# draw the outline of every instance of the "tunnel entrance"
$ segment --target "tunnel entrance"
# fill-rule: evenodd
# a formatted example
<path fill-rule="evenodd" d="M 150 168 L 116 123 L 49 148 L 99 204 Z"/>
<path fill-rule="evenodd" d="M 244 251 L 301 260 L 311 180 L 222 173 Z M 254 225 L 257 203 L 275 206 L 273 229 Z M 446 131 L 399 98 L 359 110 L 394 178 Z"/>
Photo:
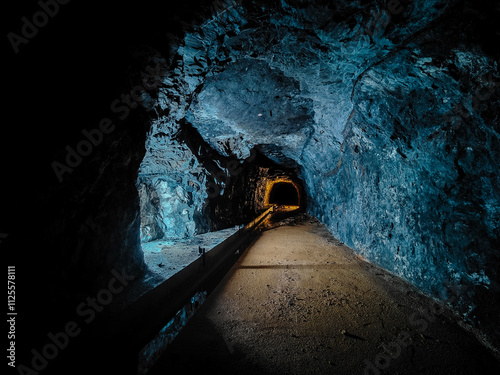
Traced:
<path fill-rule="evenodd" d="M 268 180 L 266 183 L 266 190 L 264 198 L 264 208 L 268 208 L 274 204 L 279 211 L 295 211 L 301 207 L 301 198 L 299 185 L 289 177 L 280 177 L 272 180 Z"/>
<path fill-rule="evenodd" d="M 280 182 L 274 184 L 271 190 L 269 198 L 269 204 L 274 204 L 288 206 L 299 206 L 299 200 L 298 193 L 295 187 L 292 183 L 286 182 Z"/>

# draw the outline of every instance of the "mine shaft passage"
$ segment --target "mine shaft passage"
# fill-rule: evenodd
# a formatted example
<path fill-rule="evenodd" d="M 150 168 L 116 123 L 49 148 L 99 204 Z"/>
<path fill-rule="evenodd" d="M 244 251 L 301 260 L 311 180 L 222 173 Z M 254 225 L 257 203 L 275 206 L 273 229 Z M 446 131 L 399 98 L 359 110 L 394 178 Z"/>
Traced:
<path fill-rule="evenodd" d="M 274 184 L 270 193 L 269 199 L 269 203 L 272 204 L 292 206 L 299 206 L 299 198 L 297 190 L 293 184 L 288 182 L 280 182 Z"/>

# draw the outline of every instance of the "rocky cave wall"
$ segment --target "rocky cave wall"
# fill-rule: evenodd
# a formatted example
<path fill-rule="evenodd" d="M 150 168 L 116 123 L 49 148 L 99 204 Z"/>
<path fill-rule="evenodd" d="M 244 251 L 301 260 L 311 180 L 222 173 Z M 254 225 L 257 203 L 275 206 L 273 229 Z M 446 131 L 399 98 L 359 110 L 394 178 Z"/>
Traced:
<path fill-rule="evenodd" d="M 206 226 L 203 220 L 205 202 L 208 198 L 207 189 L 207 172 L 187 145 L 175 137 L 174 131 L 179 129 L 164 123 L 156 122 L 151 127 L 151 135 L 146 144 L 146 154 L 139 171 L 138 182 L 138 189 L 141 202 L 141 241 L 145 242 L 165 237 L 174 238 L 193 236 L 198 231 Z"/>
<path fill-rule="evenodd" d="M 291 177 L 300 187 L 302 183 L 296 178 L 294 170 L 281 167 L 263 155 L 258 148 L 252 149 L 248 158 L 240 160 L 233 155 L 227 156 L 220 155 L 204 142 L 194 129 L 187 124 L 183 123 L 185 130 L 177 133 L 175 137 L 167 138 L 163 132 L 161 145 L 166 149 L 159 149 L 157 142 L 150 148 L 141 165 L 138 177 L 137 186 L 140 203 L 141 231 L 141 243 L 163 238 L 183 238 L 211 231 L 215 231 L 249 222 L 264 210 L 264 202 L 267 183 L 277 178 Z M 152 126 L 152 134 L 157 134 Z"/>
<path fill-rule="evenodd" d="M 451 289 L 459 287 L 459 297 L 453 304 L 469 322 L 480 326 L 494 336 L 496 322 L 491 305 L 500 306 L 498 277 L 499 177 L 499 85 L 498 54 L 490 40 L 497 38 L 487 12 L 498 12 L 485 2 L 422 0 L 395 4 L 382 1 L 347 1 L 341 2 L 283 1 L 264 4 L 258 1 L 228 2 L 207 20 L 191 25 L 183 39 L 176 39 L 163 86 L 150 104 L 162 120 L 156 132 L 173 133 L 186 120 L 218 156 L 211 159 L 234 156 L 241 160 L 249 156 L 252 148 L 258 145 L 264 155 L 283 166 L 294 168 L 305 183 L 309 211 L 326 224 L 332 233 L 366 258 L 404 277 L 435 297 L 448 300 Z M 205 174 L 196 170 L 195 163 L 184 171 L 198 175 L 195 183 L 202 192 Z M 148 139 L 152 151 L 161 147 L 161 138 L 152 133 Z M 161 53 L 150 48 L 143 56 L 158 59 Z M 143 166 L 155 157 L 148 149 Z M 195 205 L 201 207 L 202 198 Z"/>
<path fill-rule="evenodd" d="M 32 294 L 41 305 L 66 303 L 67 310 L 52 308 L 50 315 L 73 314 L 75 305 L 107 283 L 111 269 L 123 269 L 138 276 L 145 271 L 141 248 L 141 220 L 151 229 L 142 234 L 143 240 L 164 235 L 183 236 L 236 224 L 257 210 L 255 196 L 262 164 L 247 163 L 244 172 L 234 175 L 256 149 L 281 168 L 290 168 L 304 184 L 308 211 L 325 223 L 333 234 L 367 259 L 406 278 L 431 295 L 446 301 L 455 282 L 460 288 L 453 304 L 468 321 L 484 330 L 499 346 L 498 317 L 500 288 L 498 275 L 500 214 L 498 161 L 500 157 L 499 126 L 499 38 L 495 24 L 499 14 L 492 1 L 401 0 L 401 9 L 392 1 L 298 1 L 226 0 L 199 12 L 187 1 L 181 17 L 165 10 L 154 12 L 155 22 L 143 21 L 144 31 L 121 25 L 141 41 L 128 55 L 115 46 L 117 55 L 102 73 L 103 56 L 113 46 L 96 31 L 94 41 L 101 43 L 99 60 L 94 46 L 74 43 L 71 58 L 83 60 L 82 66 L 99 65 L 84 78 L 100 72 L 90 90 L 104 107 L 91 113 L 87 91 L 76 96 L 66 94 L 87 70 L 64 65 L 48 60 L 39 69 L 22 71 L 26 78 L 15 84 L 20 97 L 26 94 L 22 88 L 35 86 L 34 111 L 27 111 L 24 103 L 18 102 L 18 116 L 31 112 L 30 123 L 38 124 L 41 118 L 53 125 L 13 139 L 29 139 L 30 175 L 25 168 L 10 174 L 20 178 L 12 188 L 21 189 L 23 197 L 35 197 L 12 210 L 15 223 L 25 222 L 27 211 L 36 223 L 29 236 L 34 278 L 40 281 Z M 66 144 L 74 147 L 83 137 L 81 131 L 94 126 L 99 116 L 111 116 L 117 128 L 60 182 L 52 175 L 51 162 L 66 160 Z M 109 109 L 109 104 L 144 81 L 153 80 L 156 88 L 141 92 L 129 116 Z M 118 61 L 128 80 L 110 91 L 101 89 Z M 37 105 L 53 85 L 59 84 L 57 112 L 50 101 Z M 33 192 L 33 182 L 44 183 L 51 178 L 45 189 Z M 25 226 L 17 226 L 19 240 L 26 236 Z M 64 84 L 54 81 L 52 73 L 59 73 Z M 38 134 L 50 139 L 47 144 L 38 142 Z M 102 24 L 114 18 L 115 8 Z M 76 25 L 72 38 L 82 34 Z M 39 251 L 40 244 L 54 251 Z M 51 120 L 58 113 L 60 125 Z M 60 51 L 60 44 L 54 43 L 54 51 Z"/>

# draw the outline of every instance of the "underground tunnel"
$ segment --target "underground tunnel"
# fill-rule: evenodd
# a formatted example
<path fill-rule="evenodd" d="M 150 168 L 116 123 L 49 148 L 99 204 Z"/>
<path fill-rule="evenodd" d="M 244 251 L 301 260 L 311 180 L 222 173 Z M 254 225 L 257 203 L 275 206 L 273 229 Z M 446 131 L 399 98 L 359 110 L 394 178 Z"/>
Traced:
<path fill-rule="evenodd" d="M 291 183 L 283 182 L 275 183 L 271 189 L 269 199 L 269 204 L 274 204 L 286 206 L 288 205 L 293 206 L 299 206 L 299 200 L 298 193 L 295 187 Z"/>
<path fill-rule="evenodd" d="M 452 374 L 497 373 L 499 368 L 500 250 L 500 94 L 499 1 L 443 0 L 388 1 L 382 0 L 272 0 L 189 0 L 176 4 L 150 0 L 133 5 L 112 1 L 106 7 L 53 1 L 46 25 L 40 26 L 47 8 L 16 7 L 9 23 L 9 109 L 21 126 L 6 127 L 1 148 L 4 174 L 13 182 L 4 182 L 0 246 L 18 273 L 19 315 L 13 373 L 119 373 L 134 374 L 187 373 L 366 373 Z M 9 150 L 18 143 L 17 160 Z"/>

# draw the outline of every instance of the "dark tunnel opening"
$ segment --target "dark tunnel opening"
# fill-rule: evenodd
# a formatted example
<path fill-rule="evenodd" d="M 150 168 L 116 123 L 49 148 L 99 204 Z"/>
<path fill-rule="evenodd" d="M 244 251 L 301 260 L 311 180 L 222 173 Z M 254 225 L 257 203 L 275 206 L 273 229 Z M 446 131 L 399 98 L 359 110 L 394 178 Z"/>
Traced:
<path fill-rule="evenodd" d="M 465 327 L 498 355 L 500 346 L 499 322 L 498 233 L 500 173 L 496 173 L 500 139 L 495 127 L 500 100 L 500 80 L 496 1 L 427 0 L 394 8 L 386 1 L 320 1 L 188 0 L 182 3 L 146 1 L 147 6 L 134 6 L 113 1 L 98 12 L 90 5 L 63 12 L 33 39 L 23 34 L 48 13 L 44 19 L 53 18 L 44 4 L 40 11 L 17 4 L 8 25 L 11 56 L 9 107 L 28 127 L 5 126 L 4 173 L 11 179 L 4 184 L 0 245 L 11 266 L 28 276 L 15 280 L 26 315 L 16 332 L 18 362 L 43 361 L 48 332 L 56 332 L 75 316 L 75 307 L 96 300 L 96 318 L 62 356 L 47 362 L 49 367 L 92 367 L 99 360 L 87 361 L 100 348 L 111 368 L 122 358 L 137 361 L 137 349 L 120 353 L 111 345 L 92 345 L 112 335 L 99 330 L 130 305 L 132 313 L 156 310 L 131 303 L 199 259 L 230 237 L 240 238 L 246 226 L 267 211 L 269 220 L 262 225 L 263 238 L 276 227 L 314 225 L 327 242 L 348 248 L 361 260 L 374 263 L 455 311 Z M 115 280 L 115 272 L 134 279 L 107 307 L 110 280 Z M 291 263 L 276 265 L 276 270 L 310 272 L 317 281 L 311 257 L 298 264 Z M 269 253 L 243 271 L 270 270 L 276 253 L 272 247 Z M 327 253 L 318 268 L 340 279 L 324 279 L 332 287 L 342 280 Z M 115 320 L 109 329 L 120 328 L 119 339 L 130 331 L 125 320 Z M 349 342 L 345 327 L 337 326 L 331 336 Z M 420 348 L 420 342 L 400 354 L 402 364 Z M 323 323 L 323 304 L 320 312 L 303 324 Z M 457 340 L 442 334 L 432 347 Z M 337 369 L 345 369 L 362 364 L 340 360 Z M 227 252 L 228 259 L 244 253 L 243 246 Z M 338 307 L 337 290 L 327 302 L 332 309 Z M 150 336 L 159 320 L 144 321 Z M 413 361 L 425 365 L 427 348 Z M 400 313 L 403 317 L 410 300 L 404 296 Z M 19 156 L 12 158 L 12 143 L 17 145 Z M 295 285 L 278 274 L 274 280 Z M 91 19 L 90 33 L 81 33 Z M 279 305 L 272 299 L 261 306 Z M 35 306 L 51 305 L 49 312 Z M 141 341 L 127 337 L 124 344 Z M 310 239 L 304 229 L 301 241 Z M 282 242 L 293 243 L 286 234 Z M 173 305 L 161 302 L 167 310 Z"/>
<path fill-rule="evenodd" d="M 290 183 L 286 182 L 281 182 L 274 184 L 270 193 L 269 202 L 270 204 L 299 206 L 299 200 L 298 193 L 294 185 Z"/>

